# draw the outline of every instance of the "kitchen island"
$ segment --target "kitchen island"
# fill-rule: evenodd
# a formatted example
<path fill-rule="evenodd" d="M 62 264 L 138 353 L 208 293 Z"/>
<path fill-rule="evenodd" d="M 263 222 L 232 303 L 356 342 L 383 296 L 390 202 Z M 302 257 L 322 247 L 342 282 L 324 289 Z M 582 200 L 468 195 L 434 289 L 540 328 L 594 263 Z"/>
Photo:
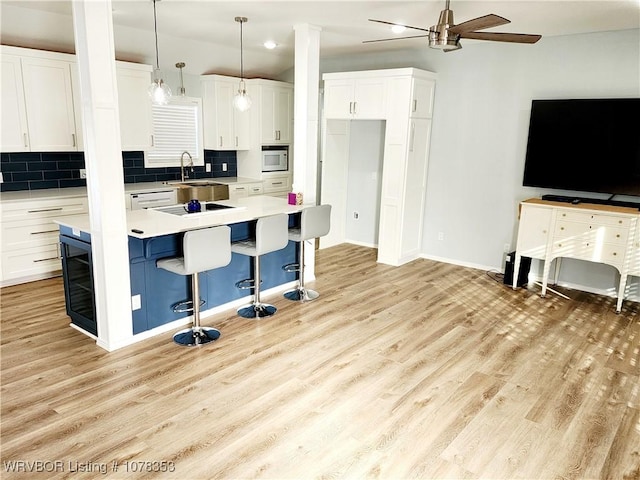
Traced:
<path fill-rule="evenodd" d="M 304 206 L 288 205 L 286 200 L 267 196 L 256 196 L 243 198 L 204 203 L 201 213 L 181 214 L 179 207 L 127 211 L 127 220 L 132 307 L 133 335 L 141 339 L 183 326 L 191 321 L 189 313 L 177 313 L 172 310 L 173 304 L 190 298 L 190 279 L 155 267 L 158 259 L 182 255 L 182 237 L 185 231 L 223 225 L 231 226 L 231 241 L 237 241 L 252 237 L 257 218 L 282 213 L 289 214 L 289 226 L 295 225 Z M 76 215 L 56 220 L 60 228 L 67 313 L 72 319 L 72 326 L 93 337 L 98 337 L 92 291 L 91 248 L 91 231 L 89 215 Z M 225 267 L 205 272 L 199 276 L 201 299 L 205 301 L 202 311 L 202 317 L 245 303 L 247 290 L 239 290 L 235 283 L 252 276 L 251 257 L 233 254 L 231 263 Z M 261 257 L 262 292 L 285 290 L 296 280 L 298 274 L 284 271 L 282 265 L 296 262 L 298 245 L 291 241 L 285 248 Z M 205 203 L 214 203 L 228 208 L 207 211 Z"/>

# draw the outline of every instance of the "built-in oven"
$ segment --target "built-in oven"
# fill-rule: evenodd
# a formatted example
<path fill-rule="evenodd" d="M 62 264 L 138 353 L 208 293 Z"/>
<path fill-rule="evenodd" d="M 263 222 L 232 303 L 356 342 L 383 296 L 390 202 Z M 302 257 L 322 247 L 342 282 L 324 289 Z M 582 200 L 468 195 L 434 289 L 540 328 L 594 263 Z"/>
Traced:
<path fill-rule="evenodd" d="M 265 172 L 288 171 L 288 148 L 280 146 L 274 147 L 263 146 L 262 151 L 262 171 Z"/>
<path fill-rule="evenodd" d="M 72 324 L 97 337 L 97 321 L 95 305 L 93 276 L 91 243 L 89 239 L 78 238 L 67 235 L 61 233 L 60 238 L 64 287 L 66 302 L 67 315 L 71 318 Z"/>

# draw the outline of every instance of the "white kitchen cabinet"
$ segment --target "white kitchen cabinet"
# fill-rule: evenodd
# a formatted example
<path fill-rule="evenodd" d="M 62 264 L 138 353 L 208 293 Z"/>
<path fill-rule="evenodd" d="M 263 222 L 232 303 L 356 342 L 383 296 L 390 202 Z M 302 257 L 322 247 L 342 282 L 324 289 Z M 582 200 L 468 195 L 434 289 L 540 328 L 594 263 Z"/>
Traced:
<path fill-rule="evenodd" d="M 347 240 L 342 226 L 347 214 L 346 200 L 341 192 L 346 188 L 348 170 L 343 164 L 349 161 L 350 143 L 347 138 L 350 134 L 350 128 L 337 128 L 336 122 L 378 118 L 385 121 L 382 167 L 377 244 L 379 262 L 392 265 L 399 265 L 417 258 L 420 254 L 424 227 L 423 222 L 424 216 L 435 74 L 412 68 L 324 74 L 323 78 L 325 83 L 322 196 L 324 202 L 332 204 L 332 229 L 336 225 L 335 233 L 320 240 L 322 247 L 330 246 Z M 366 110 L 357 106 L 344 109 L 344 101 L 349 99 L 348 91 L 352 87 L 356 92 L 362 88 L 371 101 L 368 105 L 378 105 Z"/>
<path fill-rule="evenodd" d="M 293 140 L 293 87 L 288 83 L 263 80 L 253 81 L 248 83 L 252 86 L 257 86 L 260 90 L 259 94 L 260 100 L 259 106 L 261 141 L 261 145 L 267 145 L 290 144 Z"/>
<path fill-rule="evenodd" d="M 8 152 L 23 151 L 43 152 L 48 151 L 81 151 L 81 140 L 77 133 L 76 110 L 74 106 L 73 79 L 75 75 L 75 56 L 15 47 L 2 46 L 3 71 L 2 96 L 3 105 L 2 122 L 2 151 Z M 18 135 L 23 138 L 18 142 Z"/>
<path fill-rule="evenodd" d="M 1 144 L 3 152 L 25 152 L 29 151 L 28 130 L 22 75 L 21 61 L 19 56 L 11 55 L 5 55 L 3 51 L 1 66 L 1 121 Z"/>
<path fill-rule="evenodd" d="M 78 142 L 76 132 L 75 116 L 72 85 L 72 67 L 74 62 L 46 58 L 24 57 L 21 59 L 26 109 L 29 128 L 29 142 L 31 151 L 45 152 L 50 151 L 78 151 Z"/>
<path fill-rule="evenodd" d="M 261 195 L 263 192 L 263 186 L 262 182 L 251 182 L 249 183 L 234 183 L 228 185 L 229 189 L 229 198 L 233 200 L 234 199 L 251 196 L 252 195 Z"/>
<path fill-rule="evenodd" d="M 636 276 L 640 277 L 640 220 L 639 218 L 635 228 L 635 238 L 632 245 L 632 250 L 629 271 L 629 275 Z"/>
<path fill-rule="evenodd" d="M 272 196 L 283 197 L 287 195 L 291 191 L 292 179 L 292 175 L 270 175 L 263 180 L 264 190 L 264 194 Z"/>
<path fill-rule="evenodd" d="M 121 139 L 121 147 L 123 151 L 145 151 L 151 149 L 153 145 L 152 110 L 147 90 L 151 82 L 152 67 L 149 65 L 128 63 L 117 61 L 116 69 Z"/>
<path fill-rule="evenodd" d="M 617 269 L 620 274 L 618 290 L 617 312 L 621 310 L 628 275 L 632 275 L 640 271 L 640 263 L 635 242 L 637 226 L 640 217 L 635 209 L 621 207 L 591 204 L 567 205 L 561 203 L 536 199 L 530 199 L 520 204 L 521 212 L 516 250 L 513 287 L 516 288 L 521 256 L 527 256 L 544 260 L 541 296 L 545 296 L 551 264 L 554 259 L 571 258 L 610 265 Z"/>
<path fill-rule="evenodd" d="M 324 117 L 330 119 L 384 119 L 386 115 L 386 76 L 376 76 L 375 71 L 369 76 L 362 76 L 358 71 L 355 77 L 351 77 L 352 72 L 333 73 L 324 75 Z"/>
<path fill-rule="evenodd" d="M 251 135 L 250 118 L 251 109 L 245 112 L 240 112 L 233 107 L 233 98 L 237 93 L 240 79 L 218 75 L 205 75 L 201 77 L 203 109 L 204 143 L 204 148 L 211 150 L 248 150 L 250 146 Z"/>
<path fill-rule="evenodd" d="M 0 227 L 2 234 L 2 250 L 0 268 L 2 286 L 20 283 L 49 277 L 58 273 L 61 268 L 59 245 L 59 229 L 57 224 L 53 223 L 52 219 L 71 215 L 88 213 L 88 203 L 86 197 L 58 197 L 53 198 L 3 203 Z"/>

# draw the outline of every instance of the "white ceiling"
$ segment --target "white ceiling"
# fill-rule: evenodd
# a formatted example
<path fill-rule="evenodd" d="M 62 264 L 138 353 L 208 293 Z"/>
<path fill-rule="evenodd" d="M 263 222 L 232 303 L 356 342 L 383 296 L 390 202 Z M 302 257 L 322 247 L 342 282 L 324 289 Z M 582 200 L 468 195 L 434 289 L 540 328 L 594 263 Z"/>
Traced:
<path fill-rule="evenodd" d="M 293 25 L 306 23 L 321 27 L 321 56 L 378 52 L 426 46 L 424 38 L 367 44 L 361 41 L 395 36 L 385 25 L 368 22 L 368 17 L 427 28 L 436 23 L 439 13 L 444 8 L 445 0 L 397 1 L 329 1 L 325 0 L 257 1 L 162 0 L 157 3 L 160 67 L 166 70 L 175 68 L 175 62 L 186 62 L 185 73 L 196 75 L 206 73 L 239 74 L 240 27 L 233 17 L 246 15 L 248 22 L 243 26 L 245 77 L 273 77 L 293 67 L 294 38 Z M 640 0 L 570 1 L 544 0 L 528 1 L 450 0 L 456 23 L 491 13 L 511 19 L 511 24 L 488 30 L 540 34 L 548 36 L 640 28 Z M 70 1 L 14 1 L 0 0 L 1 42 L 5 44 L 69 52 L 74 51 L 72 10 Z M 152 0 L 112 0 L 116 55 L 118 59 L 155 64 Z M 261 46 L 265 40 L 274 40 L 279 46 L 274 50 L 267 50 Z M 513 48 L 531 49 L 536 45 L 518 45 Z M 462 44 L 468 45 L 478 41 L 466 40 Z M 402 35 L 420 34 L 409 30 Z"/>

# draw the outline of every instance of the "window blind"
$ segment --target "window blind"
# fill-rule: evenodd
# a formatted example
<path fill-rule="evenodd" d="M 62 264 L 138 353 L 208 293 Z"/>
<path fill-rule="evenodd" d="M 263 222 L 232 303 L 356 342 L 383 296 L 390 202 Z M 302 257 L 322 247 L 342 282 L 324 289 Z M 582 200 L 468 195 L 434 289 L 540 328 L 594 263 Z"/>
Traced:
<path fill-rule="evenodd" d="M 179 166 L 182 153 L 187 150 L 191 155 L 195 164 L 202 165 L 203 161 L 200 103 L 197 99 L 193 101 L 186 101 L 172 102 L 166 105 L 152 105 L 152 119 L 154 139 L 152 150 L 148 151 L 145 156 L 147 166 Z"/>

